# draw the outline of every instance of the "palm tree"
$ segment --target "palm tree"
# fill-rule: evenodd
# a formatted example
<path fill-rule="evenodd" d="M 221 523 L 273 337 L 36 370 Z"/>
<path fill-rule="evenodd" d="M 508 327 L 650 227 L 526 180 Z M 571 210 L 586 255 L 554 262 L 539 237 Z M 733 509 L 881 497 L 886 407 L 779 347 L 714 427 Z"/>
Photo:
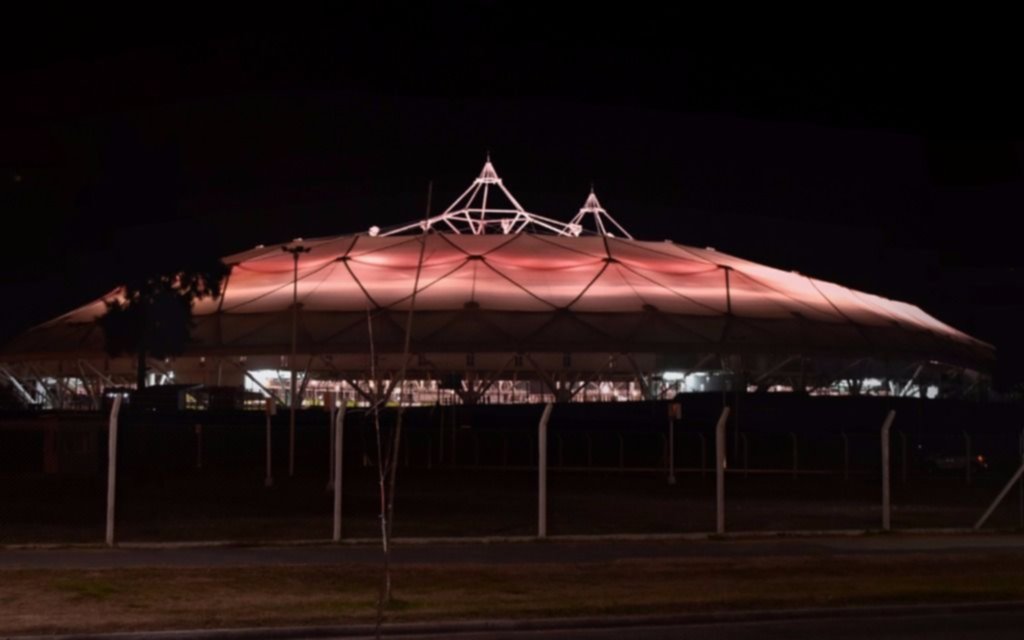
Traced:
<path fill-rule="evenodd" d="M 134 353 L 137 358 L 137 389 L 145 388 L 146 357 L 164 358 L 179 355 L 184 352 L 189 343 L 193 326 L 192 311 L 195 302 L 207 297 L 218 298 L 230 269 L 221 260 L 205 260 L 179 270 L 136 277 L 131 279 L 123 285 L 119 298 L 107 302 L 107 312 L 96 320 L 104 332 L 106 352 L 113 357 Z"/>

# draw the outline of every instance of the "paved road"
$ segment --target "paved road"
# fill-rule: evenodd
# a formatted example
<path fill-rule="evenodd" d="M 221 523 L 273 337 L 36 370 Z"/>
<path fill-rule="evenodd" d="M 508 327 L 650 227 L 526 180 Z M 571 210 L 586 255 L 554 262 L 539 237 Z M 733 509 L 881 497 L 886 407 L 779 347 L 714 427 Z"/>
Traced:
<path fill-rule="evenodd" d="M 610 619 L 593 622 L 590 628 L 566 620 L 523 624 L 507 621 L 456 623 L 423 623 L 384 627 L 382 637 L 393 640 L 617 640 L 624 638 L 643 640 L 663 640 L 684 638 L 688 640 L 819 640 L 858 640 L 865 638 L 888 640 L 965 640 L 979 638 L 987 640 L 1021 639 L 1024 626 L 1024 606 L 953 605 L 954 611 L 943 612 L 931 607 L 926 611 L 895 607 L 859 611 L 843 610 L 822 615 L 808 614 L 786 618 L 720 620 L 711 622 L 662 621 L 654 624 Z M 374 637 L 370 624 L 357 627 L 339 628 L 335 636 L 326 628 L 255 629 L 237 630 L 212 629 L 208 630 L 138 632 L 40 637 L 64 640 L 88 638 L 95 640 L 286 640 L 305 638 L 345 640 L 367 640 Z M 28 636 L 15 636 L 19 640 L 29 640 Z"/>
<path fill-rule="evenodd" d="M 819 556 L 861 554 L 874 555 L 960 551 L 1024 552 L 1024 536 L 998 535 L 946 536 L 895 535 L 879 536 L 750 540 L 615 541 L 520 543 L 412 544 L 396 545 L 393 562 L 404 565 L 435 564 L 455 565 L 462 564 L 587 563 L 622 559 L 708 557 L 780 556 Z M 329 564 L 375 564 L 380 562 L 380 549 L 375 546 L 338 546 L 244 547 L 205 547 L 177 548 L 0 550 L 0 570 L 20 568 L 99 568 L 168 566 L 172 567 L 265 566 Z"/>
<path fill-rule="evenodd" d="M 432 635 L 385 636 L 392 640 L 440 640 L 445 637 L 454 640 L 618 640 L 622 638 L 641 640 L 777 640 L 818 640 L 826 638 L 830 640 L 892 639 L 907 640 L 973 640 L 981 637 L 987 640 L 1019 640 L 1024 632 L 1024 610 L 1013 612 L 993 612 L 903 616 L 895 617 L 835 618 L 685 625 L 544 631 L 519 631 Z"/>

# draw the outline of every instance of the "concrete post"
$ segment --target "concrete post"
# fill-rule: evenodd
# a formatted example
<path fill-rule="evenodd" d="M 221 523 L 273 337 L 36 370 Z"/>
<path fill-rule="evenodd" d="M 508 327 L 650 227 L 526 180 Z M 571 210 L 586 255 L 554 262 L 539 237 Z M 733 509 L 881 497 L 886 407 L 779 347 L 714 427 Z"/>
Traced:
<path fill-rule="evenodd" d="M 328 459 L 328 477 L 326 485 L 328 492 L 333 490 L 334 483 L 335 435 L 335 427 L 337 408 L 335 395 L 332 391 L 324 394 L 325 409 L 327 409 L 329 418 L 328 425 L 329 438 Z"/>
<path fill-rule="evenodd" d="M 973 530 L 979 530 L 1013 487 L 1013 485 L 1019 482 L 1024 476 L 1024 460 L 1022 464 L 1011 478 L 988 508 L 975 524 Z"/>
<path fill-rule="evenodd" d="M 548 423 L 553 406 L 549 401 L 545 407 L 538 425 L 538 525 L 537 534 L 539 538 L 545 538 L 547 534 L 547 461 Z"/>
<path fill-rule="evenodd" d="M 277 405 L 273 398 L 268 398 L 266 402 L 265 417 L 266 421 L 265 426 L 265 452 L 266 456 L 265 473 L 265 487 L 269 487 L 273 486 L 272 460 L 272 416 L 276 414 Z"/>
<path fill-rule="evenodd" d="M 343 459 L 344 419 L 347 407 L 343 406 L 335 414 L 335 423 L 332 431 L 334 435 L 333 442 L 333 471 L 334 475 L 333 498 L 333 542 L 340 542 L 342 530 L 342 493 Z"/>
<path fill-rule="evenodd" d="M 891 530 L 890 458 L 890 430 L 895 417 L 895 410 L 890 410 L 885 419 L 881 431 L 882 481 L 882 527 L 883 531 L 887 531 Z"/>
<path fill-rule="evenodd" d="M 115 543 L 116 488 L 117 474 L 117 459 L 118 437 L 119 413 L 123 398 L 121 394 L 116 394 L 114 398 L 109 419 L 108 440 L 108 471 L 107 494 L 106 529 L 105 541 L 107 546 L 113 547 Z"/>
<path fill-rule="evenodd" d="M 1024 480 L 1018 480 L 1018 511 L 1019 515 L 1018 522 L 1018 528 L 1024 530 Z M 1024 431 L 1023 429 L 1019 437 L 1019 453 L 1022 464 L 1024 464 Z"/>
<path fill-rule="evenodd" d="M 725 533 L 725 514 L 724 510 L 725 500 L 724 474 L 726 466 L 725 446 L 725 431 L 730 411 L 730 407 L 724 406 L 716 425 L 715 434 L 716 466 L 716 533 L 721 534 Z"/>

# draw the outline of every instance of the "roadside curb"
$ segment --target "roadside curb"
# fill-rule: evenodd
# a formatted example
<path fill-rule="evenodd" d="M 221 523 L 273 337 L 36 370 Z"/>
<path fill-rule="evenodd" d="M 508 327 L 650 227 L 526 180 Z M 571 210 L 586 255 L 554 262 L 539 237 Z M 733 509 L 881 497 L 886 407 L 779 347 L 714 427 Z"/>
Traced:
<path fill-rule="evenodd" d="M 992 529 L 980 530 L 965 528 L 926 528 L 882 530 L 871 529 L 739 531 L 720 534 L 707 532 L 679 533 L 568 534 L 540 537 L 527 535 L 511 536 L 484 536 L 396 537 L 392 539 L 392 544 L 409 546 L 434 544 L 453 545 L 520 544 L 554 542 L 673 541 L 718 541 L 798 538 L 825 538 L 885 535 L 890 536 L 938 536 L 976 535 L 980 536 L 1019 535 L 1021 531 Z M 236 540 L 141 542 L 120 542 L 112 549 L 135 550 L 159 550 L 221 548 L 316 547 L 376 546 L 380 544 L 379 538 L 347 538 L 337 542 L 327 539 L 281 540 Z M 112 550 L 102 543 L 21 543 L 0 545 L 0 551 L 86 550 Z"/>
<path fill-rule="evenodd" d="M 682 626 L 712 624 L 749 623 L 807 619 L 895 617 L 1011 611 L 1024 608 L 1024 601 L 998 601 L 992 602 L 900 605 L 878 605 L 847 607 L 708 612 L 702 613 L 564 618 L 550 618 L 388 623 L 381 626 L 381 636 L 478 633 L 489 632 L 545 631 L 623 628 L 646 626 Z M 141 632 L 85 633 L 46 635 L 0 636 L 0 640 L 287 640 L 303 638 L 348 637 L 373 636 L 376 630 L 373 624 L 325 626 L 181 630 Z"/>

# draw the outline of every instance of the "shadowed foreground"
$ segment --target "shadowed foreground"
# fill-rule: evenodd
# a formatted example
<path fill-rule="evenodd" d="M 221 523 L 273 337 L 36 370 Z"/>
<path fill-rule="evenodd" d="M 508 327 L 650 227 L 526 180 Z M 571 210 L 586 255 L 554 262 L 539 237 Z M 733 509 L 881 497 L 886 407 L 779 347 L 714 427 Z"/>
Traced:
<path fill-rule="evenodd" d="M 702 612 L 717 610 L 778 609 L 861 604 L 1024 600 L 1024 553 L 962 550 L 955 553 L 873 554 L 670 558 L 614 560 L 601 562 L 500 565 L 403 565 L 394 570 L 395 602 L 386 615 L 388 621 L 434 620 Z M 286 626 L 367 622 L 373 619 L 379 572 L 372 565 L 328 565 L 240 567 L 177 567 L 102 569 L 5 569 L 0 574 L 0 632 L 23 633 L 222 627 Z"/>

